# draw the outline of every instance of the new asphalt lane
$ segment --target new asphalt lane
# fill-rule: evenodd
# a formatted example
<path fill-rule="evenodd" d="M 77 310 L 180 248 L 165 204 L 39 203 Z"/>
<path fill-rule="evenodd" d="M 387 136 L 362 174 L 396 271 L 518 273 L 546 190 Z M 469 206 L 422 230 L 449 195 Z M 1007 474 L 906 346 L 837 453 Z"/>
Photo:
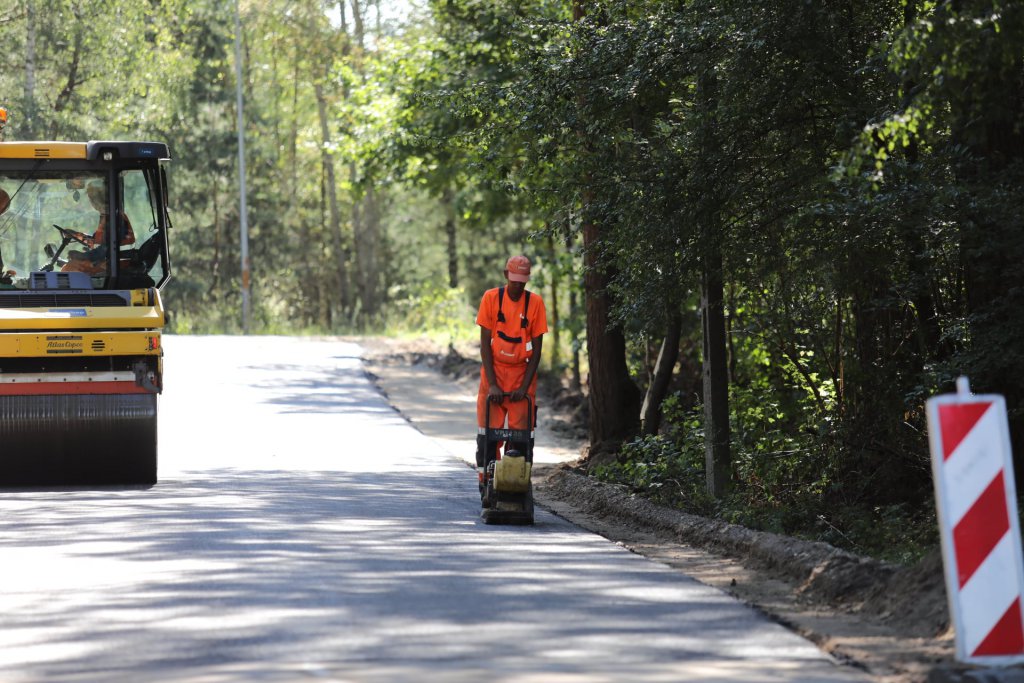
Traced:
<path fill-rule="evenodd" d="M 489 527 L 480 523 L 475 473 L 441 443 L 419 431 L 394 410 L 364 375 L 359 344 L 335 339 L 260 337 L 167 337 L 160 425 L 160 482 L 154 487 L 4 490 L 0 499 L 0 681 L 482 681 L 862 681 L 864 674 L 835 663 L 800 637 L 717 591 L 540 510 L 534 527 Z"/>

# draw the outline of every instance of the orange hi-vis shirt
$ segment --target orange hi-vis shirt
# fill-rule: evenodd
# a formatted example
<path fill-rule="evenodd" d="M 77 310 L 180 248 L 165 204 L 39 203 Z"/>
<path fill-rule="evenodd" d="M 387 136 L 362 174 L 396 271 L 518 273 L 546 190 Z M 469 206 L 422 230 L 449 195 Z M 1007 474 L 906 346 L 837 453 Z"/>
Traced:
<path fill-rule="evenodd" d="M 505 322 L 500 322 L 498 318 L 499 288 L 487 290 L 483 295 L 476 320 L 477 324 L 491 331 L 491 341 L 492 353 L 495 364 L 524 364 L 532 355 L 533 349 L 532 340 L 548 332 L 545 306 L 541 296 L 531 291 L 529 308 L 526 314 L 526 327 L 522 325 L 526 296 L 525 290 L 519 301 L 512 301 L 506 289 L 501 306 Z M 522 342 L 511 342 L 503 339 L 500 333 L 509 339 L 520 338 Z"/>

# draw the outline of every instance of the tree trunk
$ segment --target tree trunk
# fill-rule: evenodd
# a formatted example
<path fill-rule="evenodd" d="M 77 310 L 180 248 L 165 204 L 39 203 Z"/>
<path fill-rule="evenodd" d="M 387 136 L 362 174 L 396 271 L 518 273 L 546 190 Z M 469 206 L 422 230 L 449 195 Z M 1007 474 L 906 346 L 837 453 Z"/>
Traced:
<path fill-rule="evenodd" d="M 571 342 L 571 376 L 573 389 L 577 392 L 582 392 L 582 383 L 580 353 L 580 345 L 578 344 L 577 323 L 579 319 L 579 305 L 577 291 L 575 286 L 569 285 L 569 308 L 568 312 L 571 328 L 573 334 Z M 570 257 L 570 273 L 575 272 L 575 257 L 573 253 L 573 239 L 570 234 L 566 239 L 566 250 Z"/>
<path fill-rule="evenodd" d="M 368 184 L 364 194 L 353 206 L 353 228 L 356 258 L 355 269 L 360 308 L 360 315 L 363 321 L 379 313 L 381 307 L 380 286 L 379 252 L 380 240 L 379 236 L 380 228 L 379 208 L 376 195 L 372 184 Z"/>
<path fill-rule="evenodd" d="M 705 419 L 706 477 L 707 492 L 717 499 L 723 497 L 728 489 L 731 467 L 728 396 L 728 373 L 726 347 L 722 262 L 720 253 L 711 255 L 705 262 L 703 275 L 701 300 L 703 333 L 703 392 Z"/>
<path fill-rule="evenodd" d="M 83 50 L 83 39 L 80 31 L 76 31 L 72 40 L 72 46 L 68 60 L 68 72 L 67 79 L 63 87 L 54 100 L 53 113 L 59 114 L 69 107 L 75 94 L 77 87 L 83 82 L 79 77 L 79 72 Z M 51 123 L 50 139 L 57 140 L 60 136 L 60 126 L 59 117 L 55 116 Z M 77 10 L 75 10 L 76 19 L 80 21 Z"/>
<path fill-rule="evenodd" d="M 600 229 L 589 216 L 594 194 L 587 186 L 590 178 L 583 177 L 581 232 L 583 236 L 584 262 L 584 286 L 586 313 L 586 335 L 589 366 L 589 437 L 591 458 L 616 454 L 621 443 L 637 433 L 641 398 L 639 390 L 630 378 L 625 356 L 625 337 L 621 330 L 612 328 L 610 324 L 610 304 L 606 287 L 610 279 L 601 258 Z M 584 0 L 575 0 L 573 6 L 573 21 L 580 21 L 587 14 Z M 580 129 L 581 156 L 586 156 L 589 145 L 585 132 Z"/>
<path fill-rule="evenodd" d="M 214 238 L 213 249 L 213 256 L 211 266 L 211 270 L 212 276 L 210 286 L 207 293 L 210 298 L 216 300 L 217 294 L 220 290 L 221 286 L 220 280 L 221 270 L 221 214 L 219 202 L 219 188 L 216 179 L 211 179 L 210 186 L 213 190 L 211 195 L 213 218 L 213 234 Z"/>
<path fill-rule="evenodd" d="M 946 355 L 941 347 L 941 329 L 934 300 L 931 294 L 934 270 L 930 259 L 927 255 L 927 245 L 924 238 L 926 231 L 914 213 L 898 223 L 902 233 L 902 238 L 907 246 L 908 268 L 912 276 L 911 295 L 918 322 L 919 351 L 918 358 L 922 366 Z M 908 167 L 908 182 L 915 187 L 920 179 L 918 138 L 912 135 L 906 148 Z M 916 21 L 918 14 L 916 3 L 908 2 L 904 8 L 904 27 L 909 27 Z M 911 95 L 917 88 L 917 84 L 908 78 L 903 85 L 905 95 L 903 107 L 911 105 Z"/>
<path fill-rule="evenodd" d="M 559 315 L 559 291 L 561 284 L 561 275 L 555 250 L 555 242 L 553 237 L 549 232 L 547 242 L 549 258 L 552 265 L 550 276 L 550 303 L 548 307 L 549 329 L 551 333 L 552 341 L 550 345 L 550 353 L 546 354 L 550 360 L 550 366 L 560 373 L 559 367 L 561 363 L 560 353 L 561 347 L 561 323 Z"/>
<path fill-rule="evenodd" d="M 336 263 L 336 272 L 339 290 L 338 297 L 342 311 L 347 311 L 352 304 L 348 286 L 348 274 L 337 194 L 334 160 L 329 151 L 329 145 L 331 141 L 327 110 L 327 104 L 322 85 L 317 83 L 314 87 L 321 131 L 321 155 L 328 208 L 328 220 L 327 232 L 331 237 Z"/>
<path fill-rule="evenodd" d="M 368 316 L 377 316 L 382 308 L 380 258 L 381 238 L 380 203 L 372 184 L 367 187 L 363 202 L 364 206 L 363 217 L 364 232 L 360 254 L 360 263 L 364 273 L 364 297 L 363 306 Z"/>
<path fill-rule="evenodd" d="M 449 186 L 444 189 L 442 200 L 445 212 L 445 232 L 447 240 L 448 275 L 449 279 L 449 287 L 453 289 L 459 287 L 457 241 L 457 216 L 454 191 Z"/>
<path fill-rule="evenodd" d="M 300 57 L 297 45 L 293 54 L 293 62 L 291 115 L 291 124 L 289 134 L 289 144 L 288 148 L 290 175 L 290 185 L 292 196 L 298 196 L 299 189 L 298 166 L 298 129 L 299 125 L 298 106 L 298 96 L 300 80 Z"/>
<path fill-rule="evenodd" d="M 630 378 L 626 361 L 626 346 L 623 331 L 610 326 L 610 303 L 607 292 L 608 278 L 600 261 L 600 229 L 592 222 L 585 220 L 582 226 L 586 269 L 584 280 L 586 307 L 587 350 L 590 369 L 588 382 L 589 388 L 589 437 L 592 454 L 608 453 L 617 450 L 621 443 L 636 434 L 641 399 L 639 390 Z M 588 205 L 592 199 L 586 195 L 585 201 Z"/>
<path fill-rule="evenodd" d="M 661 405 L 668 392 L 674 369 L 678 357 L 682 326 L 682 317 L 677 309 L 670 316 L 665 335 L 660 348 L 651 383 L 646 393 L 641 411 L 642 434 L 651 435 L 657 434 L 660 427 L 662 416 Z"/>
<path fill-rule="evenodd" d="M 24 116 L 26 125 L 22 127 L 24 136 L 28 139 L 36 139 L 35 131 L 39 128 L 36 119 L 35 92 L 36 76 L 36 14 L 34 0 L 26 0 L 25 92 Z"/>
<path fill-rule="evenodd" d="M 707 492 L 715 498 L 722 498 L 727 491 L 730 479 L 731 465 L 729 426 L 727 344 L 724 308 L 724 297 L 722 249 L 722 227 L 718 209 L 719 203 L 715 197 L 706 197 L 701 208 L 699 220 L 703 246 L 701 299 L 703 350 L 703 388 Z M 711 151 L 718 147 L 715 118 L 717 81 L 710 67 L 698 80 L 698 102 L 705 120 L 702 125 L 700 144 L 707 150 L 703 158 L 713 158 Z"/>
<path fill-rule="evenodd" d="M 1001 92 L 999 107 L 990 107 L 983 116 L 979 114 L 980 102 L 957 103 L 953 139 L 971 150 L 973 158 L 970 163 L 957 163 L 956 173 L 959 186 L 969 188 L 965 205 L 968 220 L 963 222 L 961 244 L 966 300 L 972 346 L 986 356 L 975 361 L 970 371 L 978 381 L 972 383 L 988 392 L 1003 394 L 1010 409 L 1009 425 L 1018 485 L 1024 485 L 1024 410 L 1024 390 L 1019 379 L 1024 370 L 1024 361 L 1019 354 L 1006 351 L 1020 349 L 1024 340 L 1024 331 L 1018 321 L 1024 302 L 1024 273 L 1017 255 L 1020 241 L 1019 222 L 994 214 L 986 201 L 976 202 L 977 195 L 985 196 L 1000 181 L 1005 182 L 1007 172 L 1024 163 L 1024 130 L 1020 127 L 1021 113 L 1024 109 L 1024 57 L 1017 50 L 1009 65 L 993 58 L 986 66 L 989 75 L 978 92 L 963 82 L 966 93 L 991 91 L 998 87 Z M 998 86 L 991 81 L 999 77 Z"/>
<path fill-rule="evenodd" d="M 360 0 L 351 0 L 352 13 L 355 42 L 356 46 L 362 51 L 364 47 L 365 34 L 363 13 L 360 4 Z"/>

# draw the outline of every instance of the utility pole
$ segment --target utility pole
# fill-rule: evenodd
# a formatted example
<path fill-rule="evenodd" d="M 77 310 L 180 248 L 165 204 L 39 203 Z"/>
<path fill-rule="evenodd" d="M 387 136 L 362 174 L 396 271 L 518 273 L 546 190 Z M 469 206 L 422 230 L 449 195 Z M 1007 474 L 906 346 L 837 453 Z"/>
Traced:
<path fill-rule="evenodd" d="M 242 317 L 243 333 L 247 335 L 250 330 L 250 268 L 248 248 L 248 231 L 246 179 L 243 103 L 241 40 L 241 29 L 239 1 L 235 0 L 235 58 L 239 168 L 240 236 Z"/>

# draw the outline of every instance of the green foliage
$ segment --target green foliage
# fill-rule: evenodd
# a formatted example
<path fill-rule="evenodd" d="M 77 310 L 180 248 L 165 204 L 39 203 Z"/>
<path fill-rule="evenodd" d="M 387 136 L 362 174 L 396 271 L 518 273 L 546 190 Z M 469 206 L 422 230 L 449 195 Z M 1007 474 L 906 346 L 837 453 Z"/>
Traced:
<path fill-rule="evenodd" d="M 1018 3 L 856 3 L 842 7 L 791 2 L 771 5 L 738 1 L 722 3 L 586 3 L 586 20 L 567 26 L 565 49 L 547 63 L 547 76 L 558 82 L 530 81 L 517 93 L 528 111 L 550 114 L 548 129 L 570 131 L 582 138 L 571 161 L 599 199 L 592 208 L 604 228 L 603 252 L 612 269 L 618 323 L 635 335 L 658 337 L 666 308 L 676 308 L 696 289 L 706 245 L 718 239 L 723 247 L 728 307 L 731 419 L 735 504 L 725 502 L 722 515 L 768 528 L 800 530 L 829 539 L 847 534 L 846 547 L 880 547 L 863 538 L 875 523 L 897 531 L 903 514 L 916 539 L 928 536 L 908 509 L 927 509 L 931 492 L 922 403 L 963 371 L 1009 396 L 1012 416 L 1020 415 L 1024 394 L 1011 379 L 1024 371 L 1022 308 L 1021 169 L 1024 164 L 1024 109 L 1021 105 L 1021 10 Z M 634 444 L 624 456 L 634 482 L 672 466 L 674 459 L 648 443 L 639 457 Z M 667 417 L 666 434 L 672 435 L 687 419 Z M 1024 436 L 1024 420 L 1015 419 L 1015 441 Z M 701 338 L 690 335 L 683 347 L 699 348 Z"/>
<path fill-rule="evenodd" d="M 703 444 L 694 442 L 693 437 L 683 444 L 662 436 L 640 437 L 624 445 L 618 463 L 596 467 L 593 474 L 602 480 L 623 485 L 640 492 L 657 502 L 676 507 L 691 513 L 705 515 L 713 513 L 716 507 L 714 500 L 706 493 L 704 481 L 703 454 Z M 694 431 L 697 440 L 703 439 L 699 432 Z"/>
<path fill-rule="evenodd" d="M 415 336 L 424 335 L 453 345 L 479 341 L 479 329 L 475 323 L 475 309 L 466 304 L 466 292 L 461 288 L 434 287 L 392 293 L 393 304 L 389 309 L 389 316 L 383 328 L 389 333 L 404 336 L 411 335 Z"/>
<path fill-rule="evenodd" d="M 900 503 L 872 506 L 832 503 L 826 489 L 837 484 L 821 446 L 822 435 L 795 438 L 786 424 L 788 415 L 778 405 L 766 404 L 763 396 L 747 395 L 733 396 L 738 425 L 734 425 L 733 447 L 737 459 L 735 487 L 728 497 L 716 501 L 706 493 L 703 424 L 700 405 L 684 412 L 678 394 L 666 401 L 666 418 L 673 427 L 662 435 L 639 438 L 624 445 L 617 462 L 595 468 L 593 474 L 607 482 L 623 485 L 657 502 L 694 514 L 712 516 L 749 528 L 822 541 L 850 551 L 908 565 L 919 559 L 938 541 L 934 507 Z"/>

